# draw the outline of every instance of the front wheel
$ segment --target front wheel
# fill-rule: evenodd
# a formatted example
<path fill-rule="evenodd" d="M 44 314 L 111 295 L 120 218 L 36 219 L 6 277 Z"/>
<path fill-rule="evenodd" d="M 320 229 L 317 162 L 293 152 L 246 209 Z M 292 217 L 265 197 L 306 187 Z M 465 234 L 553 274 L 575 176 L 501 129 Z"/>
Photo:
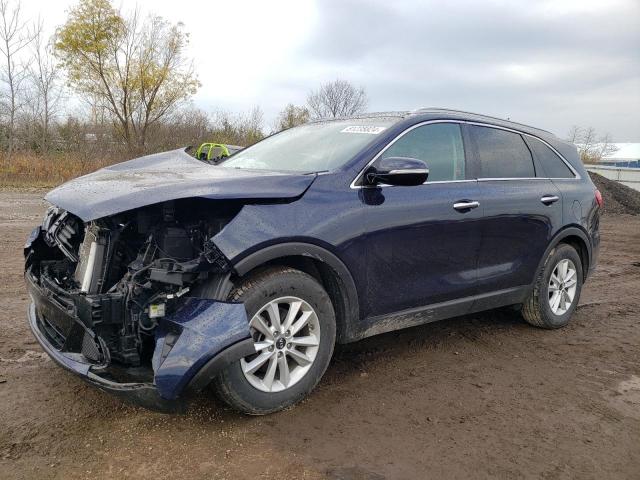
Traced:
<path fill-rule="evenodd" d="M 316 385 L 324 373 L 331 359 L 336 335 L 335 315 L 330 298 L 321 285 L 311 276 L 301 271 L 285 267 L 274 267 L 262 271 L 248 278 L 230 294 L 230 300 L 244 302 L 250 322 L 250 328 L 256 352 L 230 365 L 214 380 L 214 387 L 219 397 L 231 406 L 242 412 L 257 415 L 278 411 L 296 403 L 306 396 Z"/>
<path fill-rule="evenodd" d="M 544 266 L 537 279 L 532 292 L 523 304 L 522 315 L 527 322 L 538 327 L 552 329 L 563 327 L 568 323 L 577 306 L 581 292 L 583 276 L 582 263 L 578 252 L 571 246 L 567 244 L 560 244 L 552 250 L 547 258 Z"/>

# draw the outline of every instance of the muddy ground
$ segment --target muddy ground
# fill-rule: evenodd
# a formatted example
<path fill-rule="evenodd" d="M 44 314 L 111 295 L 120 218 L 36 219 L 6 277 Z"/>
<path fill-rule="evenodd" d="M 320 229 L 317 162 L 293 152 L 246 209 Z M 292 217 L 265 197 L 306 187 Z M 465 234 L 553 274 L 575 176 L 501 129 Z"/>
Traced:
<path fill-rule="evenodd" d="M 22 279 L 22 244 L 30 229 L 41 220 L 44 207 L 37 192 L 0 191 L 0 479 L 140 478 L 251 479 L 257 478 L 350 480 L 440 478 L 640 478 L 640 216 L 607 214 L 602 223 L 603 244 L 599 269 L 585 287 L 580 306 L 569 327 L 556 332 L 529 327 L 511 309 L 472 315 L 372 338 L 339 350 L 317 390 L 301 405 L 279 414 L 256 418 L 241 416 L 202 395 L 187 415 L 173 416 L 158 414 L 127 405 L 88 386 L 47 359 L 29 333 L 25 320 L 27 300 Z"/>

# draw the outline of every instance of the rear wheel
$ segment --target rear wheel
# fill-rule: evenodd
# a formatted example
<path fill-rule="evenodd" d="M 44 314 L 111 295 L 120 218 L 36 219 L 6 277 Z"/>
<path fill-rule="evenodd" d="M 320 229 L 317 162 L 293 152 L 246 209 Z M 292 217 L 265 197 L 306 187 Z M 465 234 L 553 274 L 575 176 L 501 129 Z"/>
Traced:
<path fill-rule="evenodd" d="M 316 385 L 324 373 L 331 359 L 336 335 L 335 316 L 329 296 L 318 282 L 306 273 L 288 267 L 273 267 L 253 275 L 231 292 L 230 300 L 243 302 L 246 308 L 256 352 L 230 365 L 214 380 L 214 387 L 219 397 L 231 406 L 245 413 L 258 415 L 274 412 L 296 403 L 306 396 Z"/>
<path fill-rule="evenodd" d="M 563 327 L 568 323 L 577 306 L 581 292 L 583 275 L 581 259 L 577 251 L 571 246 L 567 244 L 560 244 L 549 253 L 544 266 L 537 279 L 532 292 L 522 306 L 522 315 L 527 322 L 538 327 L 551 329 Z"/>

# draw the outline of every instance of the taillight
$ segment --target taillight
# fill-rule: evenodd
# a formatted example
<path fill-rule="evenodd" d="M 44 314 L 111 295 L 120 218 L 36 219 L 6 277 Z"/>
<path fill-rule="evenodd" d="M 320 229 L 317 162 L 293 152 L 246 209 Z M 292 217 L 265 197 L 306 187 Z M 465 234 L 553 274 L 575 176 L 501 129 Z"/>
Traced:
<path fill-rule="evenodd" d="M 596 189 L 595 194 L 595 198 L 598 205 L 598 206 L 602 208 L 604 203 L 604 201 L 602 195 L 600 191 Z"/>

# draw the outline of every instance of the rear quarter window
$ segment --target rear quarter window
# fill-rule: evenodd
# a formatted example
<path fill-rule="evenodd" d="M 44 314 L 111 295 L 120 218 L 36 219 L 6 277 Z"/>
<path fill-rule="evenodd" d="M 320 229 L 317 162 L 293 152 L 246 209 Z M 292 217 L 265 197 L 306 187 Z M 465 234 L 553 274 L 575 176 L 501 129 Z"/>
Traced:
<path fill-rule="evenodd" d="M 538 177 L 561 178 L 575 178 L 575 176 L 568 166 L 564 162 L 552 149 L 538 139 L 528 136 L 527 141 L 539 165 L 542 168 L 543 172 L 538 172 Z"/>
<path fill-rule="evenodd" d="M 480 178 L 531 178 L 536 176 L 531 152 L 520 134 L 495 128 L 478 126 L 473 125 L 470 129 L 478 150 L 478 157 L 480 164 Z"/>

